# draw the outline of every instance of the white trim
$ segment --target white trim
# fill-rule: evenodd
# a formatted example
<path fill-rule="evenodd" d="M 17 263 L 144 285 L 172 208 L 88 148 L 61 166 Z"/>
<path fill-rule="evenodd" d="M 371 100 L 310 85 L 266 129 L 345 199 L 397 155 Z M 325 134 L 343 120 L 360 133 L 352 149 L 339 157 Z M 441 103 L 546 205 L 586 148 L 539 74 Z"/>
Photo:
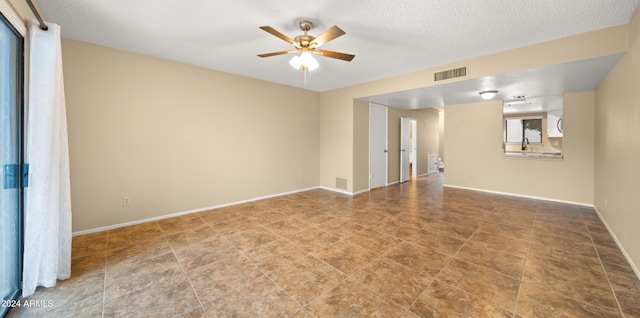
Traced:
<path fill-rule="evenodd" d="M 626 251 L 621 243 L 616 236 L 613 231 L 605 220 L 601 213 L 599 212 L 598 208 L 594 205 L 593 207 L 596 213 L 602 222 L 605 226 L 610 235 L 612 236 L 618 247 L 621 251 L 630 265 L 639 280 L 640 278 L 640 269 L 635 265 L 630 256 Z"/>
<path fill-rule="evenodd" d="M 169 214 L 160 216 L 111 225 L 92 229 L 74 232 L 71 234 L 74 236 L 88 234 L 134 225 L 175 217 L 221 208 L 250 202 L 287 195 L 316 189 L 325 187 L 311 187 L 308 188 L 259 197 L 233 202 L 213 206 L 202 208 L 179 212 Z M 332 189 L 326 188 L 328 190 Z"/>
<path fill-rule="evenodd" d="M 401 181 L 398 180 L 394 181 L 390 183 L 387 184 L 387 186 L 394 185 L 395 184 L 399 184 L 400 182 Z"/>
<path fill-rule="evenodd" d="M 433 173 L 438 172 L 437 170 L 435 171 L 429 172 L 416 176 L 418 177 L 422 177 L 427 176 Z"/>
<path fill-rule="evenodd" d="M 351 193 L 351 195 L 357 195 L 363 193 L 372 191 L 369 189 L 365 189 L 355 192 Z"/>
<path fill-rule="evenodd" d="M 583 206 L 590 207 L 594 207 L 593 204 L 584 203 L 571 201 L 561 200 L 549 198 L 532 196 L 517 194 L 505 192 L 494 191 L 482 189 L 473 188 L 457 186 L 449 185 L 444 183 L 444 187 L 447 187 L 468 190 L 482 192 L 496 194 L 512 196 L 532 199 L 548 201 L 560 203 L 563 203 Z"/>
<path fill-rule="evenodd" d="M 26 37 L 27 31 L 26 24 L 13 7 L 4 1 L 0 1 L 0 11 L 5 17 L 20 34 L 24 37 Z"/>

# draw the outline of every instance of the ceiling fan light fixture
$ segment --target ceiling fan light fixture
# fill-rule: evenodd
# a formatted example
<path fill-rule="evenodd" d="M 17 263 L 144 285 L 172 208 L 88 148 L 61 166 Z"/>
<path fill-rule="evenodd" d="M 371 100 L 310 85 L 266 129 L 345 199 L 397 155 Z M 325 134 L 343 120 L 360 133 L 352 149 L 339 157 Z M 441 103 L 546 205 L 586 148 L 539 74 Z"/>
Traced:
<path fill-rule="evenodd" d="M 295 69 L 300 69 L 302 65 L 302 62 L 300 56 L 296 55 L 292 58 L 291 58 L 289 62 L 291 66 Z"/>
<path fill-rule="evenodd" d="M 304 52 L 300 55 L 295 55 L 289 62 L 295 69 L 308 71 L 312 71 L 318 68 L 319 64 L 315 58 L 308 52 Z"/>
<path fill-rule="evenodd" d="M 488 90 L 490 91 L 485 91 L 479 92 L 479 95 L 485 100 L 489 100 L 494 98 L 498 92 L 497 90 Z"/>

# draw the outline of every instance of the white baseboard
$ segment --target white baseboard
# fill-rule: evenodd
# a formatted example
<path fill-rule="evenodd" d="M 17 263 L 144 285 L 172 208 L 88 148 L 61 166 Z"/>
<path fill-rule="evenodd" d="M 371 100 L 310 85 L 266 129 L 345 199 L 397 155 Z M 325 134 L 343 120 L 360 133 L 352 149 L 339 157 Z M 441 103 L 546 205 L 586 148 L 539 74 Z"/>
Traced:
<path fill-rule="evenodd" d="M 466 187 L 456 186 L 452 185 L 444 184 L 444 187 L 454 188 L 459 189 L 475 191 L 496 194 L 505 195 L 517 197 L 533 199 L 561 203 L 584 206 L 589 207 L 593 207 L 593 204 L 578 202 L 571 201 L 561 200 L 550 198 L 541 197 L 524 195 L 505 192 L 496 191 L 481 189 Z"/>
<path fill-rule="evenodd" d="M 635 265 L 629 254 L 626 251 L 621 243 L 618 239 L 615 234 L 606 221 L 596 206 L 593 206 L 593 207 L 597 214 L 600 219 L 605 226 L 610 235 L 612 236 L 618 247 L 621 251 L 630 265 L 633 270 L 638 278 L 639 280 L 640 278 L 640 272 L 639 268 Z"/>
<path fill-rule="evenodd" d="M 265 199 L 277 197 L 302 192 L 317 189 L 323 187 L 312 187 L 308 188 L 259 197 L 212 206 L 208 207 L 173 213 L 165 215 L 149 218 L 122 223 L 102 227 L 81 231 L 73 232 L 71 236 L 76 236 L 94 233 L 134 225 L 175 217 L 206 211 L 214 209 L 237 205 Z"/>

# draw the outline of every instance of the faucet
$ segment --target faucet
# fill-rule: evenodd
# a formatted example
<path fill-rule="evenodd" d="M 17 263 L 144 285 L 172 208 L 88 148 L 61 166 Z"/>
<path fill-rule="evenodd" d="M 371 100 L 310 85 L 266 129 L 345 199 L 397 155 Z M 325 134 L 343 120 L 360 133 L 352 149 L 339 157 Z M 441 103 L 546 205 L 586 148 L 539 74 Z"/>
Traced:
<path fill-rule="evenodd" d="M 527 146 L 527 144 L 530 144 L 528 138 L 526 137 L 524 137 L 522 141 L 522 145 L 521 150 L 526 150 Z"/>

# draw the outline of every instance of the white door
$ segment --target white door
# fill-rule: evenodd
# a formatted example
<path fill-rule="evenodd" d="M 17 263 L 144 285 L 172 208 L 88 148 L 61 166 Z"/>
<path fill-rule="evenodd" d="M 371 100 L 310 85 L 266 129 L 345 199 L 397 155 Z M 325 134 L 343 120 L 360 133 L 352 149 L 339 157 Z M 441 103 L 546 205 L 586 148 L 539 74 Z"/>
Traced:
<path fill-rule="evenodd" d="M 411 137 L 412 135 L 411 142 L 411 157 L 412 169 L 411 174 L 413 178 L 417 178 L 418 164 L 417 155 L 418 157 L 417 146 L 417 135 L 418 137 L 417 128 L 417 119 L 411 119 L 411 128 L 412 126 L 411 133 L 412 131 Z"/>
<path fill-rule="evenodd" d="M 402 117 L 401 120 L 401 126 L 400 159 L 400 184 L 409 180 L 409 170 L 410 154 L 409 147 L 411 147 L 410 138 L 411 120 L 410 118 Z"/>
<path fill-rule="evenodd" d="M 373 104 L 370 104 L 370 148 L 370 179 L 369 188 L 371 189 L 387 186 L 387 168 L 388 152 L 387 147 L 388 141 L 388 137 L 387 133 L 388 129 L 388 111 L 387 107 Z"/>

